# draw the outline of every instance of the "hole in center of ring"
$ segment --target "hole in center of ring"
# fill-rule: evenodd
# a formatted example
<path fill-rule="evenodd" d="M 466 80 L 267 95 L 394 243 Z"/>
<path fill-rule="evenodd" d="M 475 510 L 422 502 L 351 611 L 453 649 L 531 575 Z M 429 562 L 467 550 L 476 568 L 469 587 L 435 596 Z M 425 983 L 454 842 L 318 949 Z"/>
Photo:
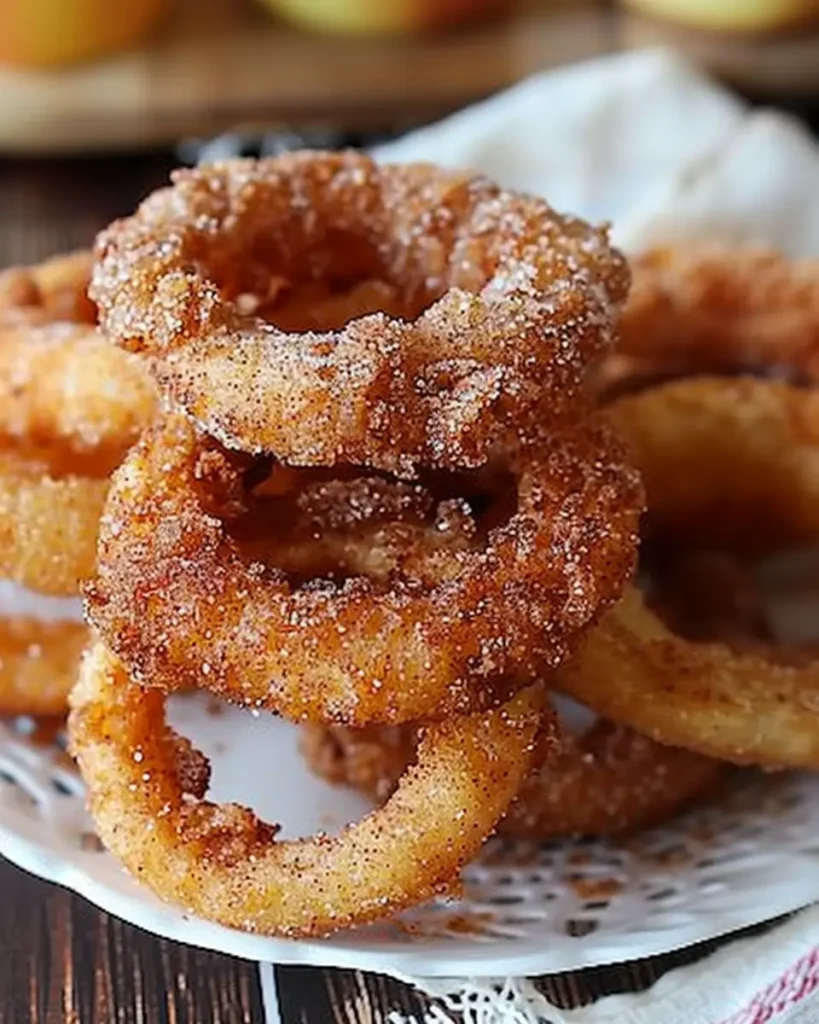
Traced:
<path fill-rule="evenodd" d="M 403 481 L 384 473 L 358 467 L 308 469 L 287 467 L 268 457 L 253 457 L 226 451 L 214 443 L 200 455 L 198 476 L 203 485 L 201 497 L 209 512 L 223 520 L 226 530 L 248 560 L 285 573 L 292 588 L 342 584 L 358 576 L 388 587 L 399 578 L 411 585 L 438 582 L 459 570 L 458 553 L 483 547 L 491 530 L 503 526 L 514 513 L 518 499 L 516 477 L 505 467 L 489 465 L 475 472 L 422 471 L 416 481 Z"/>
<path fill-rule="evenodd" d="M 223 296 L 233 300 L 242 314 L 263 319 L 288 333 L 339 331 L 352 321 L 373 313 L 381 312 L 392 318 L 413 321 L 444 293 L 445 287 L 424 282 L 412 284 L 394 281 L 376 248 L 353 234 L 332 233 L 326 244 L 310 252 L 308 259 L 279 268 L 281 261 L 264 238 L 258 239 L 251 248 L 247 259 L 242 261 L 241 280 L 232 280 L 230 275 L 220 282 Z"/>

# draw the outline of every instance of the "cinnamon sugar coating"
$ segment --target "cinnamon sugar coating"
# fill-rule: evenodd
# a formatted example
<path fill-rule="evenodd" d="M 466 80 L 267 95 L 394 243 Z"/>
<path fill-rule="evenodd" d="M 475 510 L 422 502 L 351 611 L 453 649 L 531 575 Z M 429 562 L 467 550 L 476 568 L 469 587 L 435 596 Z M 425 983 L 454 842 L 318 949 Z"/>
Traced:
<path fill-rule="evenodd" d="M 150 196 L 133 216 L 115 223 L 99 236 L 91 295 L 99 303 L 103 328 L 126 348 L 147 352 L 161 392 L 227 447 L 272 454 L 290 464 L 331 466 L 349 462 L 411 476 L 417 466 L 476 467 L 511 438 L 518 440 L 581 418 L 587 369 L 610 349 L 615 317 L 627 294 L 629 275 L 624 258 L 609 245 L 607 230 L 556 213 L 544 201 L 501 190 L 484 179 L 422 165 L 381 167 L 362 154 L 298 153 L 274 159 L 229 161 L 175 174 L 173 185 Z M 389 312 L 373 312 L 324 331 L 311 330 L 315 320 L 284 315 L 288 330 L 275 326 L 283 288 L 308 289 L 322 283 L 341 293 L 373 280 L 390 293 Z"/>
<path fill-rule="evenodd" d="M 210 920 L 249 931 L 290 936 L 320 935 L 373 921 L 451 889 L 462 866 L 474 856 L 516 792 L 531 765 L 536 741 L 544 723 L 543 694 L 537 687 L 524 691 L 503 708 L 430 726 L 419 747 L 416 763 L 404 773 L 389 803 L 332 837 L 320 834 L 305 839 L 276 841 L 277 826 L 260 821 L 249 809 L 233 804 L 214 804 L 204 799 L 209 776 L 205 759 L 165 724 L 163 694 L 130 684 L 115 656 L 98 643 L 89 653 L 71 700 L 70 742 L 89 790 L 90 805 L 102 840 L 133 874 L 157 893 Z"/>
<path fill-rule="evenodd" d="M 621 726 L 600 719 L 585 735 L 575 737 L 562 730 L 556 746 L 552 737 L 540 752 L 534 771 L 527 777 L 498 827 L 499 835 L 542 841 L 557 837 L 608 836 L 631 832 L 665 820 L 716 782 L 722 771 L 721 763 L 685 750 L 664 746 Z M 387 798 L 414 757 L 419 731 L 409 726 L 375 727 L 365 729 L 306 725 L 301 735 L 301 750 L 310 767 L 329 782 L 348 785 L 380 803 Z"/>
<path fill-rule="evenodd" d="M 91 574 L 95 560 L 96 535 L 109 475 L 154 413 L 155 397 L 152 383 L 134 358 L 114 349 L 95 329 L 96 310 L 86 295 L 91 266 L 91 253 L 82 252 L 54 258 L 39 266 L 8 269 L 0 275 L 0 574 L 46 594 L 76 595 L 81 579 Z"/>
<path fill-rule="evenodd" d="M 819 536 L 819 397 L 815 392 L 780 383 L 750 379 L 692 378 L 621 399 L 612 408 L 612 415 L 629 439 L 636 464 L 643 469 L 652 532 L 666 540 L 722 547 L 744 556 L 761 555 L 816 541 Z M 590 633 L 577 659 L 557 672 L 556 685 L 601 714 L 656 739 L 729 761 L 770 766 L 819 767 L 819 732 L 816 727 L 816 709 L 819 704 L 819 667 L 813 658 L 782 661 L 774 648 L 735 652 L 723 643 L 691 642 L 666 627 L 632 588 Z M 617 686 L 611 686 L 612 666 L 616 666 Z"/>
<path fill-rule="evenodd" d="M 248 479 L 249 466 L 201 439 L 183 417 L 169 417 L 148 432 L 115 474 L 101 526 L 97 573 L 86 592 L 86 609 L 95 627 L 140 683 L 169 690 L 194 685 L 243 704 L 276 711 L 291 718 L 356 725 L 434 719 L 495 704 L 532 679 L 537 666 L 561 664 L 599 614 L 618 597 L 633 568 L 642 491 L 635 473 L 620 460 L 620 442 L 597 421 L 549 445 L 510 453 L 499 466 L 512 480 L 507 508 L 498 489 L 477 523 L 456 479 L 454 496 L 433 500 L 419 487 L 361 479 L 321 482 L 265 505 L 235 483 Z"/>
<path fill-rule="evenodd" d="M 69 621 L 47 621 L 25 616 L 5 616 L 0 619 L 0 714 L 9 715 L 60 716 L 66 712 L 68 696 L 77 679 L 81 657 L 88 640 L 88 630 L 83 624 Z"/>
<path fill-rule="evenodd" d="M 615 357 L 604 362 L 600 385 L 606 390 L 630 380 L 713 372 L 757 372 L 804 381 L 815 381 L 819 372 L 819 263 L 815 260 L 792 260 L 774 251 L 758 248 L 737 249 L 716 245 L 652 249 L 632 260 L 633 284 L 623 316 Z"/>

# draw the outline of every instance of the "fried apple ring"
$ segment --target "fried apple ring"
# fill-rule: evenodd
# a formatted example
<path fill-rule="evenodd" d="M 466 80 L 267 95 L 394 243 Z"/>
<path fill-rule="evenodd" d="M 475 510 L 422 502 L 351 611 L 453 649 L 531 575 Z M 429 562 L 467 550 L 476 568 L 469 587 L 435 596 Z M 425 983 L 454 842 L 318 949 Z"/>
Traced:
<path fill-rule="evenodd" d="M 82 654 L 88 639 L 88 630 L 83 624 L 69 621 L 45 621 L 31 617 L 0 617 L 0 714 L 9 715 L 28 714 L 38 716 L 55 716 L 65 714 L 69 692 L 76 683 Z"/>
<path fill-rule="evenodd" d="M 137 360 L 115 350 L 96 329 L 97 309 L 87 296 L 93 254 L 82 251 L 56 257 L 36 266 L 11 268 L 0 273 L 0 435 L 6 440 L 38 446 L 57 444 L 63 452 L 76 452 L 86 457 L 92 454 L 115 465 L 153 414 L 155 404 L 154 387 Z"/>
<path fill-rule="evenodd" d="M 655 249 L 632 260 L 633 286 L 621 323 L 617 360 L 605 373 L 606 378 L 669 373 L 682 374 L 745 370 L 795 373 L 814 381 L 819 373 L 819 262 L 811 260 L 793 261 L 776 252 L 756 249 L 741 250 L 713 248 L 697 249 Z"/>
<path fill-rule="evenodd" d="M 0 575 L 49 595 L 77 595 L 80 579 L 90 575 L 94 564 L 97 527 L 110 474 L 153 414 L 155 405 L 154 387 L 136 358 L 115 349 L 94 329 L 95 309 L 86 296 L 91 264 L 90 252 L 56 258 L 38 267 L 10 269 L 0 274 Z"/>
<path fill-rule="evenodd" d="M 0 575 L 44 594 L 69 596 L 78 594 L 80 580 L 91 575 L 95 564 L 97 532 L 109 483 L 107 475 L 100 477 L 53 469 L 51 462 L 43 458 L 24 456 L 13 451 L 0 451 Z"/>
<path fill-rule="evenodd" d="M 541 841 L 559 837 L 620 835 L 662 822 L 715 783 L 721 772 L 721 763 L 688 751 L 661 745 L 626 728 L 599 719 L 584 735 L 575 737 L 562 730 L 556 754 L 553 739 L 537 760 L 538 768 L 524 781 L 517 796 L 498 826 L 499 835 Z M 319 776 L 332 783 L 349 785 L 379 803 L 388 798 L 403 773 L 414 758 L 418 731 L 410 726 L 373 727 L 365 729 L 308 725 L 303 728 L 299 746 L 308 764 Z"/>
<path fill-rule="evenodd" d="M 819 527 L 819 394 L 788 385 L 747 379 L 735 380 L 699 378 L 674 383 L 618 401 L 611 411 L 632 445 L 636 463 L 643 471 L 653 525 L 666 538 L 692 537 L 746 554 L 760 554 L 802 543 L 817 542 Z M 734 762 L 778 766 L 819 767 L 819 731 L 816 727 L 816 710 L 819 705 L 819 667 L 816 662 L 784 664 L 758 653 L 740 654 L 719 643 L 693 643 L 673 633 L 649 610 L 637 590 L 630 590 L 589 634 L 577 658 L 557 671 L 555 685 L 600 714 L 662 742 Z M 612 666 L 616 666 L 616 685 L 612 685 Z"/>
<path fill-rule="evenodd" d="M 94 257 L 90 251 L 84 250 L 56 256 L 36 266 L 8 268 L 0 273 L 0 326 L 30 326 L 61 322 L 71 322 L 94 326 L 97 322 L 97 309 L 87 294 Z"/>
<path fill-rule="evenodd" d="M 500 835 L 540 841 L 569 836 L 605 837 L 633 832 L 662 822 L 715 785 L 724 774 L 721 762 L 678 748 L 669 747 L 602 719 L 582 707 L 566 707 L 566 699 L 557 694 L 560 749 L 546 751 L 497 828 Z M 734 650 L 770 645 L 772 634 L 759 591 L 747 569 L 722 551 L 663 552 L 661 563 L 651 565 L 652 607 L 659 597 L 664 619 L 689 638 L 726 641 Z M 385 726 L 355 729 L 307 724 L 301 729 L 300 749 L 310 768 L 330 783 L 348 785 L 379 803 L 386 799 L 414 755 L 418 729 L 411 726 Z"/>
<path fill-rule="evenodd" d="M 609 245 L 608 231 L 556 213 L 544 201 L 501 190 L 484 179 L 422 165 L 381 167 L 360 153 L 301 153 L 261 161 L 237 160 L 176 172 L 173 186 L 152 194 L 132 217 L 116 222 L 99 236 L 91 294 L 99 305 L 103 329 L 123 346 L 148 353 L 160 391 L 226 447 L 273 455 L 290 465 L 363 465 L 411 477 L 417 467 L 464 468 L 480 466 L 503 444 L 581 419 L 587 370 L 610 346 L 615 315 L 627 295 L 629 276 L 624 257 Z M 282 280 L 297 290 L 319 284 L 341 293 L 373 279 L 391 288 L 389 305 L 401 316 L 373 313 L 326 332 L 291 333 L 274 326 Z"/>
<path fill-rule="evenodd" d="M 499 826 L 498 833 L 512 837 L 543 841 L 551 838 L 588 836 L 607 837 L 634 832 L 663 822 L 715 785 L 724 770 L 720 762 L 683 749 L 660 744 L 629 729 L 601 718 L 582 736 L 561 735 L 558 756 L 544 758 L 539 769 L 527 778 Z"/>
<path fill-rule="evenodd" d="M 746 557 L 762 557 L 787 547 L 816 543 L 819 533 L 819 393 L 782 383 L 744 378 L 692 378 L 668 383 L 635 395 L 624 397 L 609 407 L 616 426 L 628 442 L 634 464 L 640 471 L 647 492 L 647 511 L 644 534 L 673 539 L 676 544 L 688 548 L 708 546 Z"/>
<path fill-rule="evenodd" d="M 533 679 L 535 666 L 560 664 L 601 610 L 616 599 L 633 569 L 642 492 L 636 473 L 619 460 L 620 444 L 599 421 L 536 450 L 512 452 L 497 468 L 511 475 L 511 511 L 505 512 L 503 495 L 463 544 L 464 523 L 457 525 L 460 544 L 442 544 L 434 534 L 448 535 L 447 517 L 470 514 L 458 500 L 441 503 L 435 527 L 403 537 L 400 521 L 381 534 L 379 550 L 392 549 L 385 572 L 374 567 L 370 533 L 362 544 L 360 524 L 348 509 L 341 525 L 314 508 L 306 530 L 288 533 L 289 516 L 277 506 L 268 512 L 266 558 L 246 553 L 236 536 L 239 526 L 219 512 L 242 500 L 241 485 L 251 471 L 201 440 L 184 417 L 170 417 L 146 433 L 115 475 L 101 524 L 96 579 L 86 588 L 86 612 L 101 635 L 140 684 L 169 690 L 193 685 L 246 705 L 275 711 L 292 719 L 356 725 L 437 719 L 494 705 Z M 353 529 L 358 542 L 326 541 L 344 549 L 335 569 L 298 561 L 299 550 L 322 551 L 321 534 Z M 367 501 L 350 500 L 364 519 L 385 517 L 370 493 Z"/>
<path fill-rule="evenodd" d="M 56 322 L 33 328 L 28 326 L 4 327 L 0 310 L 0 437 L 37 446 L 57 445 L 67 453 L 75 453 L 87 459 L 90 455 L 111 467 L 118 463 L 153 414 L 156 399 L 153 385 L 138 359 L 113 347 L 99 332 L 88 326 L 66 322 Z"/>
<path fill-rule="evenodd" d="M 204 800 L 208 782 L 207 761 L 164 723 L 164 694 L 132 684 L 117 659 L 98 643 L 85 659 L 80 680 L 71 697 L 70 742 L 88 788 L 90 805 L 101 839 L 137 878 L 162 896 L 207 919 L 252 932 L 293 936 L 323 935 L 340 928 L 367 923 L 423 901 L 452 887 L 462 866 L 474 856 L 514 796 L 531 764 L 536 739 L 544 723 L 543 692 L 537 687 L 524 691 L 501 709 L 428 727 L 420 743 L 417 763 L 404 774 L 388 804 L 332 837 L 324 836 L 275 843 L 276 827 L 261 822 L 250 810 L 236 805 L 215 805 Z"/>
<path fill-rule="evenodd" d="M 689 751 L 660 744 L 623 727 L 610 723 L 556 695 L 560 745 L 557 755 L 548 749 L 498 826 L 498 834 L 539 841 L 568 836 L 604 837 L 633 832 L 662 822 L 718 783 L 725 767 L 720 762 Z M 723 552 L 706 550 L 686 552 L 663 552 L 661 562 L 651 565 L 651 607 L 659 602 L 663 619 L 688 638 L 725 641 L 734 650 L 762 649 L 772 643 L 771 628 L 760 593 L 748 569 Z M 411 726 L 385 726 L 356 729 L 308 724 L 301 728 L 300 749 L 309 767 L 329 783 L 348 785 L 379 803 L 386 799 L 414 755 L 418 729 Z"/>

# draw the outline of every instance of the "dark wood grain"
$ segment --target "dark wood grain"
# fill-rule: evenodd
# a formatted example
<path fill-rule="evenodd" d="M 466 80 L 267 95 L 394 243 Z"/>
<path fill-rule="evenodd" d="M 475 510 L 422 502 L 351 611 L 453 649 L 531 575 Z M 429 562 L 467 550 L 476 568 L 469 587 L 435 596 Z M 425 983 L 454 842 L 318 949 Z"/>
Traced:
<path fill-rule="evenodd" d="M 73 893 L 39 880 L 0 860 L 0 1024 L 265 1024 L 258 968 L 253 964 L 160 939 L 107 915 Z M 328 971 L 310 968 L 277 968 L 280 1013 L 283 1024 L 383 1024 L 392 1011 L 420 1017 L 429 1002 L 410 987 L 385 978 L 348 971 Z M 603 995 L 646 988 L 667 970 L 705 955 L 719 944 L 713 941 L 667 956 L 635 963 L 552 976 L 539 980 L 539 986 L 556 1005 L 567 1007 L 580 1005 Z"/>
<path fill-rule="evenodd" d="M 254 1024 L 265 1021 L 256 965 L 158 939 L 101 912 L 82 899 L 62 889 L 37 880 L 5 862 L 0 864 L 0 1024 Z"/>
<path fill-rule="evenodd" d="M 0 160 L 0 266 L 36 261 L 55 253 L 91 244 L 96 232 L 113 218 L 131 211 L 139 199 L 165 180 L 176 161 L 166 153 L 126 157 L 109 157 L 53 160 L 19 159 Z"/>

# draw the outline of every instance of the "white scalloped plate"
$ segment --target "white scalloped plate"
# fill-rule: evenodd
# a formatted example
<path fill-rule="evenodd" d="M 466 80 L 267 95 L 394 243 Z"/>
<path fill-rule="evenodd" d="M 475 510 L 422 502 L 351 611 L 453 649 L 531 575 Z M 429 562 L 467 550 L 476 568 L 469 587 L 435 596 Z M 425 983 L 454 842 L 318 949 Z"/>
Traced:
<path fill-rule="evenodd" d="M 346 967 L 413 976 L 532 975 L 636 958 L 687 945 L 791 911 L 819 899 L 819 778 L 794 774 L 776 776 L 742 773 L 720 800 L 620 848 L 600 843 L 564 843 L 536 849 L 519 844 L 491 843 L 484 858 L 465 872 L 466 894 L 460 903 L 434 903 L 392 922 L 319 941 L 289 941 L 250 935 L 204 922 L 158 900 L 131 880 L 108 854 L 100 850 L 84 808 L 82 786 L 70 762 L 57 746 L 37 746 L 7 726 L 0 725 L 0 852 L 27 870 L 73 889 L 107 911 L 159 935 L 253 960 Z M 246 801 L 269 820 L 283 821 L 290 836 L 338 826 L 367 809 L 361 798 L 313 778 L 297 752 L 297 729 L 270 717 L 255 717 L 197 695 L 174 700 L 173 722 L 213 759 L 215 798 Z"/>

